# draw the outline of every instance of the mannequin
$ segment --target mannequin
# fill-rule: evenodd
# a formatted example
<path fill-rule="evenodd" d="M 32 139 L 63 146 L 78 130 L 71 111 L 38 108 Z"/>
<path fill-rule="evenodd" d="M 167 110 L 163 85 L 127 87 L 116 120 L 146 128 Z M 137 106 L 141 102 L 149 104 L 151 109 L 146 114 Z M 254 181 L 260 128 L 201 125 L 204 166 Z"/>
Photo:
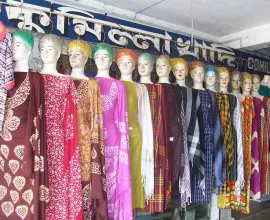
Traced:
<path fill-rule="evenodd" d="M 17 31 L 13 33 L 13 54 L 14 68 L 14 72 L 28 72 L 29 68 L 29 59 L 32 49 L 33 49 L 34 41 L 33 35 L 28 33 L 28 31 L 24 30 L 20 30 L 22 31 Z"/>
<path fill-rule="evenodd" d="M 125 85 L 121 81 L 111 78 L 109 74 L 110 69 L 114 56 L 113 50 L 111 46 L 105 43 L 101 43 L 94 46 L 92 53 L 92 56 L 95 61 L 98 70 L 95 79 L 99 82 L 102 101 L 102 109 L 104 132 L 104 140 L 105 156 L 106 162 L 112 161 L 106 164 L 107 193 L 108 197 L 108 207 L 114 207 L 114 209 L 108 209 L 108 217 L 116 220 L 123 219 L 132 219 L 133 214 L 132 209 L 132 195 L 131 174 L 130 169 L 131 167 L 129 141 L 129 135 L 127 115 L 128 115 L 126 91 Z M 117 215 L 117 219 L 113 217 Z"/>
<path fill-rule="evenodd" d="M 132 51 L 128 49 L 122 49 L 117 52 L 115 60 L 121 73 L 121 80 L 126 81 L 133 82 L 132 79 L 132 75 L 135 68 L 136 62 L 136 54 Z"/>
<path fill-rule="evenodd" d="M 206 89 L 213 91 L 213 92 L 217 92 L 216 87 L 218 76 L 218 72 L 216 68 L 217 67 L 211 66 L 206 66 L 206 71 L 205 78 L 204 80 L 206 85 Z"/>
<path fill-rule="evenodd" d="M 172 67 L 172 71 L 176 79 L 176 83 L 180 86 L 182 87 L 186 87 L 186 83 L 185 83 L 187 75 L 188 75 L 188 65 L 186 61 L 184 59 L 180 58 L 172 58 L 171 61 Z"/>
<path fill-rule="evenodd" d="M 246 96 L 250 96 L 250 94 L 252 87 L 252 78 L 250 73 L 246 72 L 242 72 L 242 81 L 241 85 L 242 89 L 242 95 Z"/>
<path fill-rule="evenodd" d="M 82 79 L 87 79 L 89 78 L 85 76 L 84 73 L 85 66 L 88 60 L 88 58 L 90 54 L 90 49 L 88 43 L 84 42 L 86 41 L 78 40 L 73 40 L 68 46 L 68 48 L 67 53 L 68 51 L 70 65 L 72 69 L 70 76 L 73 78 Z"/>
<path fill-rule="evenodd" d="M 100 43 L 95 46 L 92 52 L 92 57 L 94 60 L 98 70 L 97 73 L 96 77 L 111 78 L 109 74 L 110 68 L 111 65 L 114 58 L 114 53 L 112 47 L 107 44 L 103 43 Z"/>
<path fill-rule="evenodd" d="M 224 67 L 219 67 L 217 68 L 218 74 L 218 78 L 219 88 L 219 92 L 224 93 L 228 93 L 228 85 L 230 81 L 230 75 L 228 69 Z"/>
<path fill-rule="evenodd" d="M 263 96 L 259 94 L 259 90 L 261 82 L 261 78 L 260 77 L 258 74 L 252 74 L 252 88 L 251 95 L 254 97 L 256 97 L 260 99 L 261 100 L 263 100 L 264 96 Z"/>
<path fill-rule="evenodd" d="M 235 94 L 240 94 L 241 80 L 241 73 L 239 71 L 235 70 L 236 71 L 232 71 L 231 74 L 231 81 L 230 81 L 232 89 L 232 93 Z"/>
<path fill-rule="evenodd" d="M 261 80 L 261 84 L 269 87 L 270 85 L 270 75 L 264 75 L 264 77 L 262 81 Z"/>
<path fill-rule="evenodd" d="M 261 85 L 259 91 L 260 95 L 261 95 L 265 96 L 270 97 L 270 75 L 264 75 L 264 77 L 262 81 L 261 80 Z"/>
<path fill-rule="evenodd" d="M 169 76 L 171 71 L 171 61 L 169 56 L 167 55 L 162 55 L 160 56 L 159 56 L 156 62 L 156 71 L 159 78 L 158 84 L 159 83 L 163 83 L 170 84 L 169 80 Z"/>
<path fill-rule="evenodd" d="M 203 82 L 205 74 L 205 66 L 202 62 L 198 61 L 193 61 L 190 65 L 190 73 L 191 77 L 193 80 L 193 89 L 204 90 L 206 90 L 203 87 Z"/>
<path fill-rule="evenodd" d="M 64 76 L 58 72 L 56 68 L 58 59 L 59 59 L 63 48 L 63 40 L 59 37 L 55 35 L 51 34 L 48 34 L 43 36 L 40 40 L 39 45 L 40 54 L 43 64 L 43 69 L 41 70 L 41 74 L 48 74 L 58 76 Z"/>
<path fill-rule="evenodd" d="M 153 59 L 151 55 L 147 53 L 142 53 L 138 58 L 138 70 L 140 77 L 140 83 L 147 83 L 152 84 L 151 77 L 151 72 L 153 71 L 153 67 L 154 63 Z"/>

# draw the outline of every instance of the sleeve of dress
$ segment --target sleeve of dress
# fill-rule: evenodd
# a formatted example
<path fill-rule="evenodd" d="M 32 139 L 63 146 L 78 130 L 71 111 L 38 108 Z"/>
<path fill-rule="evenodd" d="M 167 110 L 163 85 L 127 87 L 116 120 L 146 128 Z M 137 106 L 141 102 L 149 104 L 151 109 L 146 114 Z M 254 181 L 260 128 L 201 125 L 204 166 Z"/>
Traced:
<path fill-rule="evenodd" d="M 69 199 L 68 203 L 69 209 L 69 219 L 79 220 L 83 219 L 82 200 L 82 193 L 81 176 L 80 159 L 79 155 L 78 132 L 77 111 L 76 113 L 75 92 L 76 90 L 73 82 L 70 78 L 70 83 L 67 95 L 65 100 L 66 102 L 66 106 L 64 116 L 64 120 L 63 125 L 65 138 L 64 145 L 64 156 L 63 167 L 64 173 L 67 173 L 68 179 L 68 183 L 69 189 L 68 187 Z"/>
<path fill-rule="evenodd" d="M 129 220 L 133 219 L 132 206 L 132 194 L 130 166 L 130 156 L 129 139 L 128 122 L 127 111 L 126 90 L 124 85 L 119 82 L 118 85 L 118 103 L 117 107 L 119 140 L 119 146 L 118 165 L 117 176 L 116 199 L 114 211 L 114 220 L 118 220 L 122 219 Z"/>
<path fill-rule="evenodd" d="M 93 199 L 92 207 L 94 215 L 93 219 L 96 220 L 107 219 L 108 217 L 107 196 L 105 166 L 104 144 L 103 127 L 103 123 L 102 110 L 100 88 L 98 82 L 94 81 L 94 83 L 90 85 L 92 90 L 91 97 L 92 95 L 91 101 L 93 105 L 92 120 L 93 120 L 92 125 L 91 156 L 92 154 L 91 163 L 91 191 L 90 198 Z"/>
<path fill-rule="evenodd" d="M 149 98 L 148 91 L 145 85 L 137 85 L 141 87 L 141 91 L 138 95 L 138 98 L 140 94 L 140 96 L 141 102 L 139 110 L 139 115 L 141 115 L 140 120 L 143 137 L 142 142 L 142 164 L 141 169 L 143 185 L 144 185 L 144 196 L 146 201 L 153 197 L 154 193 L 154 152 L 153 135 L 152 120 L 151 115 L 150 102 Z"/>
<path fill-rule="evenodd" d="M 13 69 L 12 50 L 12 42 L 11 35 L 9 32 L 6 37 L 7 44 L 6 51 L 5 63 L 6 65 L 5 70 L 4 85 L 6 90 L 9 90 L 13 88 L 15 84 L 14 73 Z"/>
<path fill-rule="evenodd" d="M 240 200 L 241 190 L 243 189 L 245 180 L 244 179 L 244 173 L 243 154 L 243 145 L 242 128 L 241 113 L 240 106 L 240 102 L 238 98 L 237 99 L 237 103 L 234 115 L 233 116 L 233 120 L 235 125 L 235 129 L 237 134 L 237 153 L 238 151 L 237 158 L 237 178 L 235 186 L 235 191 L 236 195 Z"/>

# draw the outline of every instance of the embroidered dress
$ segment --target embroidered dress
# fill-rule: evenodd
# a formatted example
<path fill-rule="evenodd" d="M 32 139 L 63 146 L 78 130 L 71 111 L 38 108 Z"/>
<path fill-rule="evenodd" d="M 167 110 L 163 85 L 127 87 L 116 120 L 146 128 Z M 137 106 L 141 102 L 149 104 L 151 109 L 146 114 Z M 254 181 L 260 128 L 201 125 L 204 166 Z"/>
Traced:
<path fill-rule="evenodd" d="M 122 81 L 124 84 L 126 89 L 126 93 L 128 108 L 128 119 L 129 133 L 130 155 L 131 165 L 132 187 L 132 192 L 133 208 L 143 208 L 144 204 L 143 185 L 141 171 L 141 165 L 140 161 L 142 161 L 142 133 L 140 125 L 137 118 L 139 109 L 138 104 L 138 98 L 136 86 L 134 82 Z"/>
<path fill-rule="evenodd" d="M 9 90 L 13 88 L 15 84 L 14 76 L 13 72 L 12 47 L 12 38 L 10 33 L 7 33 L 5 39 L 1 40 L 0 41 L 0 133 L 1 133 L 3 125 L 5 109 L 6 108 L 7 90 Z"/>
<path fill-rule="evenodd" d="M 9 219 L 14 220 L 22 219 L 33 220 L 45 220 L 45 207 L 49 200 L 49 196 L 47 176 L 47 158 L 45 136 L 44 92 L 43 87 L 43 81 L 42 77 L 39 73 L 29 72 L 15 72 L 16 86 L 12 89 L 8 91 L 7 98 L 8 96 L 2 135 L 0 138 L 0 217 L 1 220 Z"/>
<path fill-rule="evenodd" d="M 46 219 L 49 220 L 55 219 L 70 220 L 78 220 L 83 219 L 82 200 L 81 171 L 80 164 L 78 137 L 78 128 L 76 108 L 76 99 L 75 95 L 76 89 L 72 79 L 68 76 L 55 76 L 47 74 L 43 74 L 45 93 L 46 134 L 47 142 L 48 166 L 50 201 L 46 210 Z"/>
<path fill-rule="evenodd" d="M 106 183 L 104 147 L 103 126 L 102 107 L 100 91 L 100 87 L 97 81 L 93 79 L 83 80 L 75 79 L 74 82 L 76 87 L 77 107 L 79 141 L 80 155 L 81 169 L 83 201 L 84 219 L 102 220 L 108 218 L 107 197 L 107 192 Z"/>
<path fill-rule="evenodd" d="M 131 169 L 130 160 L 129 135 L 128 134 L 127 108 L 126 91 L 124 84 L 117 80 L 99 77 L 95 78 L 99 82 L 102 101 L 102 105 L 104 129 L 105 162 L 106 166 L 107 199 L 108 201 L 108 214 L 109 218 L 113 218 L 115 220 L 120 220 L 122 219 L 129 220 L 133 219 L 132 214 L 132 189 L 130 167 Z"/>

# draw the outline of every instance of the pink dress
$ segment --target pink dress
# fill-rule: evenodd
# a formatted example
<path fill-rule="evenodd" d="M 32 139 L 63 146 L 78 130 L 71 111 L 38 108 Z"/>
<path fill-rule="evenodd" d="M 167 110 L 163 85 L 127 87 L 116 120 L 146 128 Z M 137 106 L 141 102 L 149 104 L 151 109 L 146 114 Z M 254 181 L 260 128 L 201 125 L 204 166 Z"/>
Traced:
<path fill-rule="evenodd" d="M 49 204 L 46 210 L 46 220 L 79 220 L 83 219 L 82 202 L 82 195 L 81 176 L 79 152 L 78 139 L 78 134 L 77 117 L 75 99 L 75 86 L 71 78 L 67 76 L 54 76 L 45 74 L 43 77 L 44 81 L 45 99 L 46 130 L 48 162 L 48 175 L 50 198 Z"/>
<path fill-rule="evenodd" d="M 106 167 L 107 196 L 108 202 L 108 215 L 115 220 L 128 220 L 133 219 L 132 214 L 132 189 L 131 184 L 130 161 L 129 136 L 128 135 L 127 109 L 126 92 L 124 84 L 117 80 L 99 77 L 96 78 L 100 85 L 101 96 L 102 100 L 102 109 L 103 113 L 104 133 L 105 159 Z"/>

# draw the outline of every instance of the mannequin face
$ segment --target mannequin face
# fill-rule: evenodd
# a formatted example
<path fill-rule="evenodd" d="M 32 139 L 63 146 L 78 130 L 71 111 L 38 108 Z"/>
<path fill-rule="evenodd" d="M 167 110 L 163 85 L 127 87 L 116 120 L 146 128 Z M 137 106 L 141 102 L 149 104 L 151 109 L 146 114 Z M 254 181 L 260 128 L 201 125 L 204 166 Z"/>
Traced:
<path fill-rule="evenodd" d="M 55 47 L 54 43 L 52 41 L 48 40 L 46 41 L 44 41 L 40 46 L 40 55 L 42 60 L 44 64 L 48 64 L 57 63 L 58 60 L 60 56 L 60 54 Z"/>
<path fill-rule="evenodd" d="M 70 64 L 73 69 L 84 68 L 85 65 L 87 61 L 86 57 L 84 56 L 83 52 L 80 48 L 76 47 L 73 47 L 69 52 L 69 60 Z"/>
<path fill-rule="evenodd" d="M 260 87 L 260 82 L 257 78 L 253 78 L 252 83 L 252 91 L 254 92 L 258 92 Z"/>
<path fill-rule="evenodd" d="M 138 62 L 138 71 L 141 76 L 150 76 L 153 69 L 153 65 L 147 60 L 143 57 L 139 57 Z"/>
<path fill-rule="evenodd" d="M 20 38 L 15 36 L 12 40 L 13 50 L 13 59 L 15 62 L 18 61 L 24 60 L 28 59 L 31 53 L 31 52 L 28 48 L 25 42 Z"/>
<path fill-rule="evenodd" d="M 169 77 L 170 71 L 171 71 L 171 67 L 163 60 L 159 58 L 158 60 L 157 58 L 156 67 L 157 75 L 161 78 L 165 77 Z"/>
<path fill-rule="evenodd" d="M 241 83 L 240 77 L 237 75 L 233 75 L 231 81 L 231 83 L 232 89 L 236 90 L 240 89 Z"/>
<path fill-rule="evenodd" d="M 94 59 L 98 70 L 108 70 L 110 67 L 112 63 L 112 62 L 110 58 L 109 53 L 105 50 L 100 50 L 95 53 L 95 55 Z"/>
<path fill-rule="evenodd" d="M 177 81 L 180 81 L 185 80 L 186 77 L 188 73 L 188 71 L 185 66 L 184 64 L 180 63 L 176 64 L 176 65 L 173 70 L 172 70 L 175 77 Z"/>
<path fill-rule="evenodd" d="M 252 80 L 250 79 L 245 79 L 242 84 L 242 88 L 243 92 L 250 93 L 252 88 Z"/>
<path fill-rule="evenodd" d="M 135 67 L 135 65 L 134 65 L 130 56 L 123 56 L 120 58 L 119 59 L 117 64 L 120 71 L 122 75 L 130 75 L 132 74 Z"/>
<path fill-rule="evenodd" d="M 202 83 L 204 79 L 204 74 L 205 76 L 204 69 L 202 67 L 198 67 L 196 68 L 191 72 L 191 76 L 195 84 L 196 83 Z"/>
<path fill-rule="evenodd" d="M 219 73 L 219 84 L 220 88 L 226 88 L 227 90 L 229 82 L 230 81 L 229 74 L 225 72 L 221 72 L 223 73 Z"/>
<path fill-rule="evenodd" d="M 205 82 L 207 86 L 211 87 L 215 85 L 217 81 L 217 78 L 215 72 L 212 71 L 207 73 L 205 78 Z"/>

